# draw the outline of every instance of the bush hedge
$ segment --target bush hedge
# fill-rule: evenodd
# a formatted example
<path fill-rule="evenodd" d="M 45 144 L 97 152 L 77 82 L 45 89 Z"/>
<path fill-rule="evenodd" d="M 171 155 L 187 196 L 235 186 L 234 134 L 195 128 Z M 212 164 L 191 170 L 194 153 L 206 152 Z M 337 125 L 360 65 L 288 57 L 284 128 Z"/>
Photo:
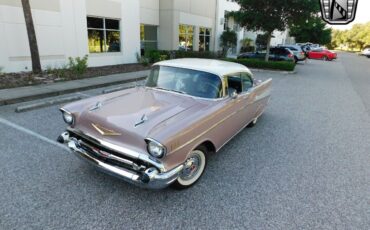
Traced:
<path fill-rule="evenodd" d="M 219 59 L 223 57 L 223 54 L 220 52 L 211 52 L 207 51 L 203 52 L 193 51 L 186 51 L 174 50 L 170 51 L 162 50 L 153 50 L 152 51 L 148 51 L 145 55 L 148 59 L 150 63 L 154 63 L 163 60 L 173 59 L 184 58 L 198 58 L 215 59 Z"/>
<path fill-rule="evenodd" d="M 292 71 L 294 70 L 296 65 L 294 62 L 282 61 L 271 61 L 267 62 L 263 60 L 257 59 L 231 59 L 227 58 L 229 59 L 224 59 L 222 60 L 238 63 L 244 65 L 249 68 L 265 69 L 278 70 L 288 71 Z"/>
<path fill-rule="evenodd" d="M 174 50 L 170 51 L 160 50 L 152 50 L 145 53 L 144 59 L 149 63 L 154 63 L 159 61 L 171 59 L 186 58 L 196 58 L 215 59 L 219 59 L 227 61 L 234 62 L 244 65 L 250 68 L 265 69 L 292 71 L 295 69 L 295 62 L 279 61 L 273 61 L 265 62 L 264 60 L 256 59 L 236 59 L 224 58 L 224 54 L 221 52 L 212 52 L 184 51 Z"/>

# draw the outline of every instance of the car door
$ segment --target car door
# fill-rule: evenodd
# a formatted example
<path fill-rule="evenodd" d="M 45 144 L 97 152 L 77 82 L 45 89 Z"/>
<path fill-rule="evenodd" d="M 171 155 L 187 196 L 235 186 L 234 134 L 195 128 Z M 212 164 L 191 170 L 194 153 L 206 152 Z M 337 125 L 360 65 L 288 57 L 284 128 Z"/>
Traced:
<path fill-rule="evenodd" d="M 267 80 L 262 82 L 255 82 L 252 88 L 248 90 L 249 95 L 248 98 L 247 114 L 252 118 L 248 121 L 248 123 L 252 120 L 259 117 L 263 112 L 267 105 L 269 101 L 271 94 L 272 79 L 271 78 Z"/>
<path fill-rule="evenodd" d="M 224 89 L 227 93 L 228 89 L 236 87 L 238 95 L 235 99 L 228 95 L 216 102 L 215 110 L 212 115 L 212 123 L 213 127 L 209 134 L 212 138 L 217 150 L 221 148 L 223 145 L 240 131 L 255 118 L 262 113 L 267 103 L 270 96 L 271 86 L 271 79 L 264 82 L 255 82 L 249 73 L 237 73 L 228 75 L 223 78 L 224 85 Z M 229 77 L 234 78 L 234 81 L 230 82 Z"/>
<path fill-rule="evenodd" d="M 242 87 L 242 91 L 239 97 L 240 97 L 242 109 L 241 113 L 242 113 L 244 118 L 242 126 L 244 127 L 244 126 L 248 125 L 249 122 L 254 119 L 254 112 L 256 108 L 254 108 L 255 106 L 253 103 L 253 97 L 252 93 L 254 86 L 254 81 L 250 73 L 246 72 L 242 72 L 241 75 Z"/>
<path fill-rule="evenodd" d="M 218 124 L 213 131 L 213 132 L 218 135 L 214 135 L 213 139 L 217 148 L 224 144 L 244 127 L 247 119 L 246 120 L 244 109 L 247 103 L 246 101 L 247 95 L 243 93 L 243 88 L 240 73 L 235 73 L 224 76 L 225 91 L 227 92 L 233 89 L 237 91 L 237 97 L 233 99 L 230 95 L 226 95 L 225 98 L 218 102 L 218 108 L 213 115 Z"/>
<path fill-rule="evenodd" d="M 313 50 L 312 52 L 314 60 L 315 59 L 321 59 L 322 57 L 322 50 Z"/>

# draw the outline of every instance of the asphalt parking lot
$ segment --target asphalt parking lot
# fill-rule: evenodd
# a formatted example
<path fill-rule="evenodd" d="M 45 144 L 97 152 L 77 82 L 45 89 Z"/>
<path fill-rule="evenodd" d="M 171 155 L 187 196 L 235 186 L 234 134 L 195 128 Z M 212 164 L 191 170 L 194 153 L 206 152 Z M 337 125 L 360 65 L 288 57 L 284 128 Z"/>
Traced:
<path fill-rule="evenodd" d="M 273 93 L 269 107 L 254 128 L 242 131 L 217 154 L 210 158 L 206 172 L 198 184 L 190 189 L 183 191 L 169 189 L 154 191 L 141 189 L 96 171 L 80 161 L 65 149 L 51 143 L 66 128 L 56 105 L 22 113 L 13 112 L 18 105 L 0 106 L 0 229 L 186 229 L 370 229 L 370 59 L 340 52 L 338 61 L 328 62 L 310 60 L 307 64 L 298 64 L 296 74 L 286 74 L 267 72 L 256 72 L 255 77 L 259 79 L 273 78 Z M 103 89 L 97 89 L 79 93 L 84 97 L 100 94 Z"/>

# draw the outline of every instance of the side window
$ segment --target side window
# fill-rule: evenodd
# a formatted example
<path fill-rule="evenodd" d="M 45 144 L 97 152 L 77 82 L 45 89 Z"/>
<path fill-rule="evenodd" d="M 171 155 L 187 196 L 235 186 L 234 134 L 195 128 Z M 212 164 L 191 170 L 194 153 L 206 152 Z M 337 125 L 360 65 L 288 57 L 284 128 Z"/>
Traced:
<path fill-rule="evenodd" d="M 232 89 L 231 88 L 236 90 L 239 95 L 242 91 L 242 87 L 240 73 L 234 73 L 236 74 L 232 74 L 227 76 L 228 90 Z"/>
<path fill-rule="evenodd" d="M 251 76 L 247 73 L 241 73 L 242 85 L 242 91 L 245 92 L 249 90 L 249 89 L 253 87 L 253 80 Z"/>

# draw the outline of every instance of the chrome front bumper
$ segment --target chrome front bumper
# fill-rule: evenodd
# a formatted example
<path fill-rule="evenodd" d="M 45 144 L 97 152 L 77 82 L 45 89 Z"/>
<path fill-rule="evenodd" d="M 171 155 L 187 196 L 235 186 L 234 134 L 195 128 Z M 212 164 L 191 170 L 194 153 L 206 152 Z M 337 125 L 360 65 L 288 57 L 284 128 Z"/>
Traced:
<path fill-rule="evenodd" d="M 74 154 L 84 161 L 94 166 L 99 170 L 123 180 L 130 183 L 144 188 L 153 189 L 162 189 L 168 186 L 177 179 L 182 170 L 184 166 L 180 165 L 171 170 L 163 172 L 160 171 L 160 168 L 152 167 L 147 168 L 145 171 L 135 170 L 129 169 L 112 164 L 103 160 L 99 159 L 80 145 L 79 141 L 77 139 L 69 137 L 68 132 L 61 134 L 57 141 L 65 143 L 71 150 Z M 130 161 L 116 156 L 114 156 L 116 160 L 125 161 Z"/>

